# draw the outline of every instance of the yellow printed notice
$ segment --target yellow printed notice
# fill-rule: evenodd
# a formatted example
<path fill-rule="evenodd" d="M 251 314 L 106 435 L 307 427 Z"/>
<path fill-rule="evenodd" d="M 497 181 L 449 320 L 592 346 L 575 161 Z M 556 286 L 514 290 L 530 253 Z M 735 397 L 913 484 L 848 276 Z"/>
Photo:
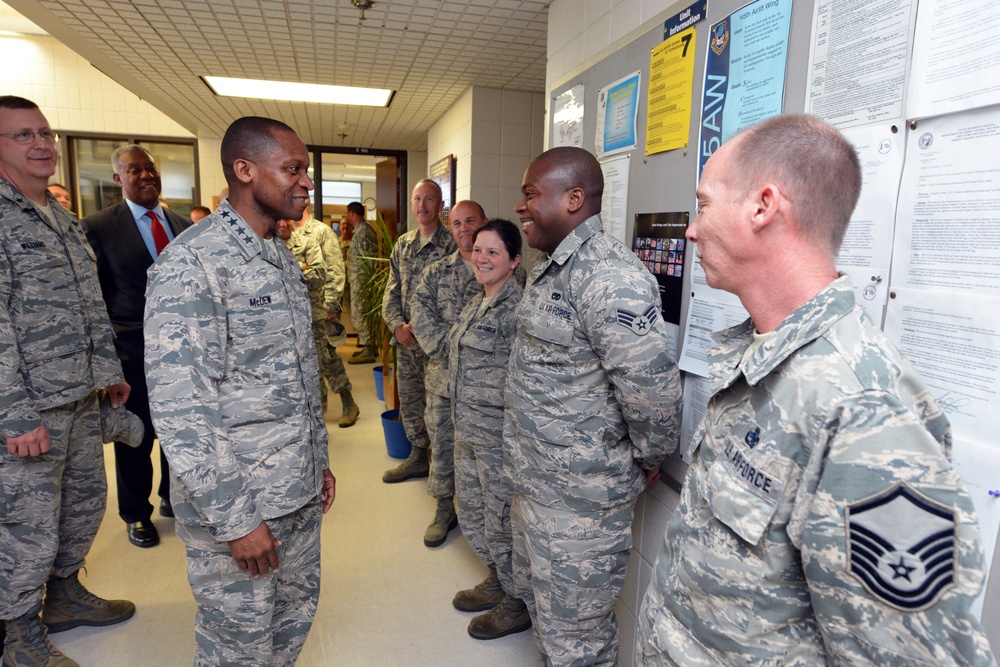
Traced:
<path fill-rule="evenodd" d="M 645 154 L 649 155 L 688 146 L 693 90 L 695 39 L 696 29 L 692 27 L 667 39 L 651 51 L 648 93 Z"/>

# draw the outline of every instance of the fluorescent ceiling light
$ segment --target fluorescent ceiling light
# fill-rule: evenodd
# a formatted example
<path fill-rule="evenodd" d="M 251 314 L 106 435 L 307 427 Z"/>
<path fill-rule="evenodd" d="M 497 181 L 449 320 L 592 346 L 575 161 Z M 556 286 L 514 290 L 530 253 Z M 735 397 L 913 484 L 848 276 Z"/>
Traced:
<path fill-rule="evenodd" d="M 291 101 L 299 101 L 332 104 L 386 107 L 390 104 L 394 91 L 390 90 L 276 81 L 229 78 L 225 77 L 203 76 L 202 78 L 217 95 L 224 96 Z"/>

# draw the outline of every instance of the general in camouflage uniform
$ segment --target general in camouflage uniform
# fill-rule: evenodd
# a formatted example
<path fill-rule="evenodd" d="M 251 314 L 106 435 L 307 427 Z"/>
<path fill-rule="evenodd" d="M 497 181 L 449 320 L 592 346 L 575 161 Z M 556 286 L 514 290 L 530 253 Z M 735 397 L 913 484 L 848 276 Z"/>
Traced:
<path fill-rule="evenodd" d="M 69 216 L 45 187 L 56 166 L 55 136 L 38 106 L 26 99 L 0 95 L 0 300 L 6 306 L 0 310 L 0 433 L 5 441 L 0 453 L 0 618 L 7 622 L 2 664 L 9 666 L 44 664 L 66 667 L 78 664 L 53 649 L 45 631 L 56 632 L 82 625 L 108 625 L 129 619 L 136 609 L 131 602 L 102 600 L 85 591 L 77 578 L 104 515 L 107 491 L 98 405 L 98 389 L 106 386 L 116 404 L 124 402 L 129 394 L 113 344 L 113 335 L 99 287 L 95 257 L 79 221 Z"/>
<path fill-rule="evenodd" d="M 377 352 L 372 344 L 368 327 L 361 309 L 363 287 L 360 283 L 361 268 L 365 257 L 375 257 L 378 251 L 378 238 L 375 231 L 365 218 L 365 207 L 359 202 L 351 202 L 347 208 L 348 221 L 354 225 L 354 231 L 347 249 L 347 262 L 348 282 L 350 286 L 350 298 L 352 321 L 358 336 L 358 345 L 362 348 L 353 354 L 347 363 L 356 364 L 371 363 L 375 361 Z"/>
<path fill-rule="evenodd" d="M 911 366 L 856 305 L 849 277 L 837 277 L 833 262 L 861 187 L 860 165 L 851 145 L 833 128 L 809 116 L 782 116 L 765 121 L 720 147 L 707 162 L 698 191 L 700 213 L 686 234 L 697 246 L 710 284 L 738 294 L 752 319 L 715 336 L 719 346 L 710 353 L 713 389 L 679 505 L 673 514 L 640 611 L 636 658 L 641 665 L 994 665 L 989 645 L 969 607 L 984 584 L 983 552 L 972 502 L 950 464 L 951 432 L 947 419 Z M 786 174 L 813 174 L 824 182 L 793 182 Z"/>
<path fill-rule="evenodd" d="M 352 396 L 352 386 L 346 372 L 346 368 L 335 348 L 346 341 L 345 329 L 339 321 L 346 278 L 344 263 L 340 245 L 336 235 L 330 227 L 313 217 L 308 210 L 296 225 L 297 229 L 306 237 L 313 240 L 320 249 L 325 269 L 325 278 L 321 301 L 312 298 L 317 345 L 324 344 L 325 350 L 319 354 L 320 372 L 325 381 L 320 383 L 323 409 L 325 414 L 327 403 L 327 384 L 332 392 L 340 395 L 342 403 L 342 414 L 338 425 L 342 428 L 351 427 L 358 419 L 359 409 Z M 323 325 L 322 330 L 315 324 L 321 316 Z"/>
<path fill-rule="evenodd" d="M 310 157 L 300 139 L 286 125 L 269 119 L 248 117 L 233 122 L 222 141 L 222 159 L 231 194 L 213 214 L 172 242 L 150 270 L 145 322 L 146 366 L 154 424 L 169 461 L 177 532 L 187 547 L 188 578 L 196 601 L 196 665 L 293 665 L 309 631 L 319 595 L 320 519 L 332 502 L 336 483 L 328 468 L 327 435 L 320 408 L 319 375 L 308 292 L 295 258 L 272 234 L 276 222 L 255 212 L 278 211 L 287 219 L 299 218 L 313 184 L 306 174 Z"/>
<path fill-rule="evenodd" d="M 451 234 L 438 220 L 443 204 L 440 188 L 433 180 L 421 180 L 414 188 L 411 199 L 411 207 L 419 227 L 399 236 L 390 257 L 390 273 L 383 299 L 382 316 L 393 336 L 397 360 L 397 385 L 400 403 L 399 411 L 405 432 L 412 447 L 410 457 L 401 464 L 383 474 L 383 483 L 394 483 L 413 478 L 427 477 L 429 473 L 428 449 L 430 440 L 425 423 L 426 397 L 424 382 L 428 358 L 413 334 L 411 323 L 411 310 L 415 291 L 424 271 L 431 263 L 454 252 L 457 248 Z"/>
<path fill-rule="evenodd" d="M 492 220 L 476 234 L 473 256 L 478 281 L 484 288 L 465 308 L 449 334 L 449 373 L 455 428 L 455 478 L 458 515 L 463 534 L 490 573 L 485 580 L 472 589 L 458 592 L 452 604 L 461 611 L 487 611 L 470 622 L 468 634 L 478 639 L 492 639 L 529 629 L 531 623 L 526 604 L 516 595 L 513 577 L 510 508 L 512 492 L 508 471 L 504 467 L 503 439 L 504 396 L 509 358 L 515 332 L 516 310 L 522 296 L 523 275 L 515 273 L 520 269 L 521 239 L 520 230 L 508 220 Z"/>
<path fill-rule="evenodd" d="M 447 335 L 467 303 L 482 290 L 471 268 L 472 241 L 474 232 L 488 222 L 481 206 L 473 201 L 460 201 L 449 211 L 449 226 L 458 250 L 450 255 L 431 264 L 425 271 L 414 293 L 411 321 L 415 337 L 428 358 L 425 377 L 426 403 L 425 421 L 431 445 L 430 478 L 428 482 L 428 493 L 439 500 L 434 520 L 425 532 L 424 543 L 433 548 L 443 543 L 449 531 L 458 525 L 453 499 L 455 492 L 454 465 L 454 427 L 449 383 Z"/>
<path fill-rule="evenodd" d="M 615 665 L 617 661 L 617 625 L 613 609 L 624 581 L 629 554 L 634 501 L 657 471 L 662 458 L 677 446 L 681 394 L 678 372 L 671 355 L 656 282 L 631 251 L 603 231 L 599 215 L 604 178 L 597 160 L 583 149 L 564 147 L 550 150 L 532 162 L 524 176 L 522 201 L 517 207 L 529 245 L 550 254 L 549 260 L 534 268 L 518 310 L 517 332 L 510 360 L 506 398 L 504 441 L 514 489 L 512 515 L 516 592 L 528 603 L 539 647 L 552 665 Z"/>

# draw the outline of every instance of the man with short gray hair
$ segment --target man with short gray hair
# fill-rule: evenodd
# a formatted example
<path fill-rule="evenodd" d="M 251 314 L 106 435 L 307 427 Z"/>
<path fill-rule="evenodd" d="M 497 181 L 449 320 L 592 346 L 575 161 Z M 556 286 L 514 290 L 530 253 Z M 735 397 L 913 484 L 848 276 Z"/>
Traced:
<path fill-rule="evenodd" d="M 397 483 L 408 479 L 428 477 L 430 466 L 428 452 L 430 440 L 425 422 L 426 399 L 425 380 L 428 358 L 414 335 L 411 320 L 415 291 L 427 267 L 432 263 L 454 252 L 456 247 L 452 234 L 440 223 L 439 217 L 443 207 L 442 191 L 439 185 L 431 179 L 423 179 L 414 186 L 411 197 L 411 207 L 418 228 L 401 234 L 397 240 L 390 257 L 390 273 L 384 294 L 382 311 L 384 321 L 393 335 L 392 343 L 396 346 L 400 418 L 412 448 L 407 460 L 384 473 L 382 478 L 384 483 Z"/>
<path fill-rule="evenodd" d="M 98 280 L 94 257 L 79 220 L 71 219 L 45 187 L 56 169 L 56 134 L 36 104 L 19 96 L 0 96 L 0 300 L 4 305 L 0 310 L 0 436 L 5 442 L 0 455 L 0 618 L 7 623 L 2 662 L 5 667 L 33 666 L 74 667 L 78 664 L 63 655 L 48 641 L 48 634 L 84 625 L 103 626 L 125 621 L 136 612 L 132 602 L 100 599 L 85 589 L 78 578 L 104 515 L 107 489 L 100 427 L 99 388 L 105 387 L 115 407 L 128 401 L 130 386 L 124 382 Z"/>
<path fill-rule="evenodd" d="M 697 190 L 699 213 L 685 235 L 695 244 L 709 285 L 737 294 L 751 319 L 714 336 L 719 346 L 709 353 L 714 385 L 679 504 L 671 517 L 638 618 L 637 664 L 645 665 L 995 665 L 988 643 L 970 607 L 984 583 L 983 549 L 972 502 L 950 462 L 951 432 L 946 416 L 914 370 L 857 305 L 850 279 L 833 264 L 862 186 L 861 166 L 853 148 L 836 129 L 811 116 L 787 115 L 767 119 L 724 144 L 708 159 Z"/>

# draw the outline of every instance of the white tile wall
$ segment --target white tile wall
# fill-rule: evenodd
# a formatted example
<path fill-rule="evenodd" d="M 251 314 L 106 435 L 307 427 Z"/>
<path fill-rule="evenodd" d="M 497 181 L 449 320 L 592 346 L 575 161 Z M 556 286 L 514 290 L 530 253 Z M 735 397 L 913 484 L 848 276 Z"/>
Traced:
<path fill-rule="evenodd" d="M 38 103 L 52 125 L 61 130 L 104 132 L 110 127 L 116 132 L 149 133 L 161 136 L 193 137 L 192 133 L 94 68 L 85 60 L 53 38 L 46 36 L 25 36 L 21 37 L 0 37 L 0 62 L 17 63 L 17 67 L 7 67 L 0 71 L 0 86 L 6 93 L 24 96 Z"/>
<path fill-rule="evenodd" d="M 0 37 L 0 62 L 17 65 L 0 68 L 0 88 L 4 93 L 22 96 L 37 103 L 53 128 L 62 131 L 149 135 L 168 137 L 194 137 L 191 132 L 99 71 L 69 48 L 50 36 L 22 36 L 18 37 Z M 207 140 L 215 146 L 207 150 L 204 140 L 199 142 L 203 202 L 211 205 L 211 197 L 224 187 L 218 156 L 218 141 Z"/>
<path fill-rule="evenodd" d="M 199 168 L 202 204 L 212 209 L 213 197 L 220 197 L 223 190 L 227 187 L 227 183 L 222 172 L 220 156 L 221 152 L 221 139 L 199 137 L 198 142 Z"/>
<path fill-rule="evenodd" d="M 538 93 L 504 90 L 477 86 L 469 88 L 428 132 L 428 156 L 431 163 L 449 154 L 456 155 L 456 190 L 458 199 L 473 199 L 481 204 L 489 217 L 514 217 L 513 209 L 520 197 L 520 186 L 523 173 L 532 158 L 541 152 L 544 121 L 544 96 Z"/>

